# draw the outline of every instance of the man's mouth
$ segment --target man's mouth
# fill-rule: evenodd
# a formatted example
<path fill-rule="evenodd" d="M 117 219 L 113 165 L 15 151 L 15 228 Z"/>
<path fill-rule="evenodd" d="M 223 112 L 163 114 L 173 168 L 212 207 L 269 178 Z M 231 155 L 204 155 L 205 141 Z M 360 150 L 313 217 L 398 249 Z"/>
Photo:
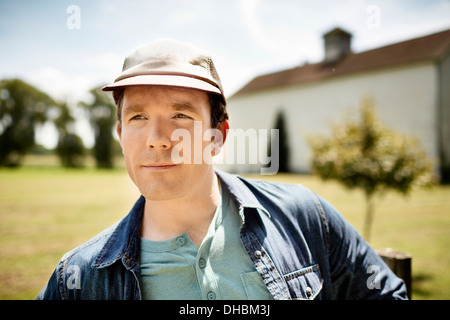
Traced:
<path fill-rule="evenodd" d="M 159 170 L 166 170 L 174 168 L 179 165 L 172 163 L 154 163 L 150 164 L 146 164 L 141 166 L 146 169 L 158 171 Z"/>

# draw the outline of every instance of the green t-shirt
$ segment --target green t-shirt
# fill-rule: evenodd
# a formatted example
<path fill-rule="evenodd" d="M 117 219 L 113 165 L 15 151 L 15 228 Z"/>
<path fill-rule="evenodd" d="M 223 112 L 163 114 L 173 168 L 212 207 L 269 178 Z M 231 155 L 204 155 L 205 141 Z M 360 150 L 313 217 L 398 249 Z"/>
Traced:
<path fill-rule="evenodd" d="M 221 187 L 222 200 L 216 211 L 207 233 L 199 248 L 194 244 L 186 233 L 165 241 L 153 241 L 141 238 L 140 265 L 141 287 L 143 299 L 169 300 L 187 300 L 242 299 L 263 300 L 272 298 L 240 240 L 239 233 L 242 221 L 237 208 L 230 197 L 228 191 Z"/>

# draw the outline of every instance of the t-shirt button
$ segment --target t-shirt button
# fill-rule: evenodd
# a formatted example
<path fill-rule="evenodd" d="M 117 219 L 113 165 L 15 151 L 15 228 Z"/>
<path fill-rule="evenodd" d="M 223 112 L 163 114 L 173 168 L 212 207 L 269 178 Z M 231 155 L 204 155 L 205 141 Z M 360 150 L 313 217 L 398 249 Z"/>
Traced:
<path fill-rule="evenodd" d="M 210 291 L 209 293 L 208 291 L 207 298 L 209 300 L 215 300 L 216 298 L 216 294 L 214 292 Z"/>
<path fill-rule="evenodd" d="M 176 241 L 177 241 L 177 243 L 181 246 L 185 244 L 186 240 L 184 236 L 179 236 L 181 237 L 178 237 Z"/>
<path fill-rule="evenodd" d="M 204 268 L 206 265 L 206 263 L 204 259 L 202 258 L 200 258 L 198 262 L 200 268 Z"/>

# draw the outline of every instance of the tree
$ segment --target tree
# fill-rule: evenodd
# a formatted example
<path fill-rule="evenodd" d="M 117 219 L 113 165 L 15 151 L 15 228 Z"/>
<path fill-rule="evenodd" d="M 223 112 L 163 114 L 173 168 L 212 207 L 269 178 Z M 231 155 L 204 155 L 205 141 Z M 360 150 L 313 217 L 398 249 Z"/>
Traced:
<path fill-rule="evenodd" d="M 283 111 L 278 111 L 277 116 L 276 114 L 274 129 L 278 129 L 278 144 L 279 148 L 278 151 L 278 155 L 271 155 L 271 145 L 272 141 L 269 138 L 268 148 L 268 152 L 270 157 L 278 156 L 278 164 L 279 162 L 278 172 L 290 172 L 289 161 L 289 143 L 286 125 L 285 115 L 284 115 Z M 271 168 L 271 161 L 266 165 Z"/>
<path fill-rule="evenodd" d="M 364 99 L 361 108 L 361 122 L 351 120 L 341 125 L 337 125 L 333 128 L 331 137 L 321 136 L 313 137 L 310 141 L 313 156 L 312 165 L 313 171 L 319 175 L 323 180 L 333 179 L 338 181 L 349 188 L 358 188 L 364 191 L 366 202 L 366 214 L 363 232 L 364 238 L 369 242 L 374 210 L 374 196 L 388 190 L 394 190 L 406 195 L 413 187 L 419 185 L 431 185 L 435 182 L 433 165 L 415 138 L 397 133 L 383 126 L 376 116 L 371 99 Z"/>
<path fill-rule="evenodd" d="M 35 145 L 35 125 L 46 121 L 48 108 L 54 104 L 54 100 L 46 94 L 40 91 L 31 85 L 19 79 L 5 79 L 0 82 L 0 166 L 16 166 L 20 165 L 22 157 Z"/>
<path fill-rule="evenodd" d="M 113 129 L 114 129 L 116 121 L 115 111 L 116 107 L 110 94 L 101 91 L 101 87 L 97 87 L 89 91 L 93 97 L 93 103 L 82 103 L 81 105 L 86 108 L 89 112 L 90 121 L 95 133 L 94 155 L 96 160 L 97 168 L 113 168 L 114 144 Z"/>
<path fill-rule="evenodd" d="M 58 103 L 59 115 L 54 121 L 54 123 L 58 131 L 59 138 L 56 150 L 61 162 L 64 167 L 70 167 L 74 168 L 85 166 L 83 164 L 85 152 L 84 146 L 81 138 L 74 133 L 73 127 L 74 119 L 70 113 L 67 103 Z"/>

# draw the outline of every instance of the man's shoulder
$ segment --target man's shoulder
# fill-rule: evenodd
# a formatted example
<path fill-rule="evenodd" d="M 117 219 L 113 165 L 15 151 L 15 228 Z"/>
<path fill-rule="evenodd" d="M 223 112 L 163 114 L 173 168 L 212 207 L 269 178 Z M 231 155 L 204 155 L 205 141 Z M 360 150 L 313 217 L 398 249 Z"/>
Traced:
<path fill-rule="evenodd" d="M 261 206 L 269 212 L 269 214 L 278 212 L 279 214 L 306 218 L 309 216 L 317 217 L 317 213 L 323 213 L 324 209 L 323 207 L 324 201 L 321 197 L 309 188 L 299 183 L 287 183 L 279 181 L 275 179 L 266 179 L 244 176 L 234 175 L 221 172 L 220 176 L 228 186 L 231 193 L 237 198 L 239 203 L 249 203 L 254 205 Z"/>
<path fill-rule="evenodd" d="M 307 202 L 314 201 L 315 197 L 317 197 L 317 194 L 309 188 L 299 182 L 297 183 L 288 183 L 276 180 L 262 179 L 258 178 L 240 177 L 239 175 L 239 179 L 255 194 L 262 194 L 267 197 L 275 199 L 281 199 L 294 201 Z"/>
<path fill-rule="evenodd" d="M 140 231 L 141 210 L 145 200 L 141 197 L 135 204 L 133 208 L 128 215 L 92 238 L 66 253 L 59 261 L 47 285 L 39 294 L 37 299 L 85 299 L 110 297 L 112 293 L 103 285 L 106 280 L 112 281 L 111 275 L 121 276 L 124 269 L 122 264 L 114 263 L 120 259 L 130 271 L 136 265 L 137 260 L 134 255 L 136 251 L 136 233 Z"/>
<path fill-rule="evenodd" d="M 80 268 L 90 268 L 94 264 L 96 259 L 104 248 L 105 245 L 112 235 L 116 229 L 120 221 L 104 230 L 92 238 L 64 254 L 60 261 L 60 265 L 66 268 L 74 265 Z"/>
<path fill-rule="evenodd" d="M 301 184 L 300 182 L 296 183 L 291 183 L 283 182 L 282 178 L 279 179 L 275 178 L 272 179 L 268 178 L 269 179 L 258 178 L 250 176 L 249 177 L 245 176 L 237 176 L 241 181 L 245 181 L 246 183 L 250 184 L 264 188 L 286 190 L 298 191 L 298 187 L 299 188 L 303 190 L 307 190 L 308 188 Z"/>

